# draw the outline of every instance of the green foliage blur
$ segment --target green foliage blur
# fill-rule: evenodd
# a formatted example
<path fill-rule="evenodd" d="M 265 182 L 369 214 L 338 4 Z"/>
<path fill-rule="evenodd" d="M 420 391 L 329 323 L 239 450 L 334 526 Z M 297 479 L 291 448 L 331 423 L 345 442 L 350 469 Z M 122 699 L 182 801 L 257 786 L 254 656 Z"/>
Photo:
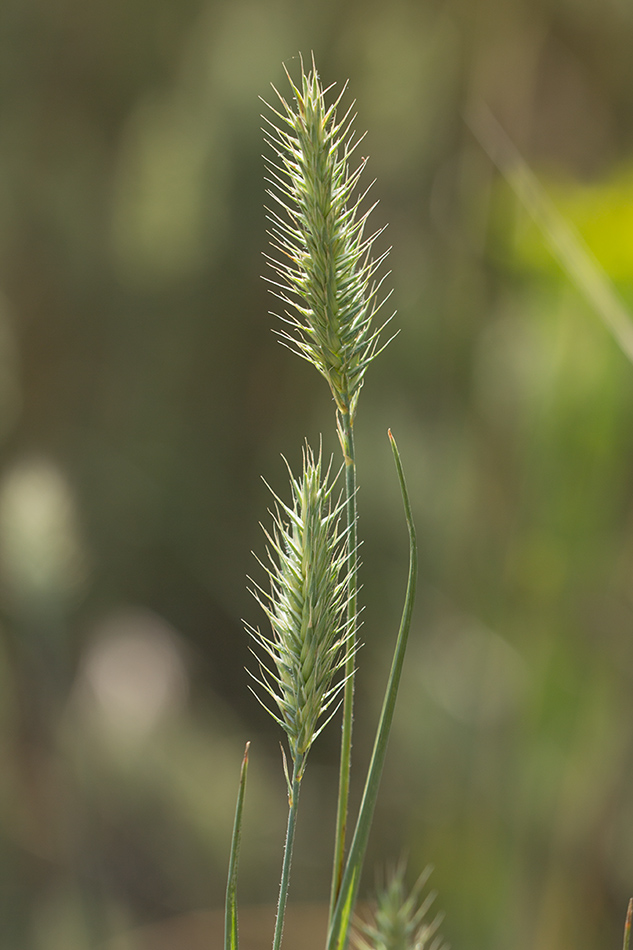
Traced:
<path fill-rule="evenodd" d="M 260 474 L 282 495 L 288 485 L 281 453 L 296 467 L 304 437 L 337 454 L 332 397 L 317 374 L 276 343 L 266 285 L 261 103 L 313 49 L 324 83 L 349 81 L 379 206 L 372 216 L 390 260 L 399 335 L 370 370 L 359 404 L 357 436 L 364 620 L 357 686 L 354 795 L 360 794 L 404 593 L 407 541 L 386 429 L 392 426 L 405 464 L 421 543 L 420 594 L 363 889 L 369 896 L 376 866 L 408 854 L 412 882 L 428 862 L 447 917 L 442 932 L 456 950 L 579 950 L 618 947 L 633 875 L 633 369 L 463 120 L 472 104 L 486 103 L 633 313 L 633 8 L 627 0 L 344 0 L 309 4 L 287 0 L 3 0 L 0 9 L 0 920 L 2 950 L 129 950 L 213 946 L 222 902 L 233 809 L 244 742 L 252 739 L 240 887 L 244 907 L 274 902 L 281 856 L 286 797 L 276 731 L 247 689 L 248 646 L 241 619 L 263 622 L 246 590 L 269 501 Z M 291 901 L 326 901 L 333 839 L 338 731 L 334 725 L 316 743 L 304 790 Z M 309 948 L 316 928 L 309 911 L 294 945 Z"/>

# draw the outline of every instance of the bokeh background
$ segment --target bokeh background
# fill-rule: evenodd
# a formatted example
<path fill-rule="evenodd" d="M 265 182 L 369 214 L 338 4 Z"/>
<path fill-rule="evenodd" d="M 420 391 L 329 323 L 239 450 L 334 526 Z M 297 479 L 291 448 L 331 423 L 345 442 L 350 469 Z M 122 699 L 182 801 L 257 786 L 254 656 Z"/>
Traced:
<path fill-rule="evenodd" d="M 320 0 L 4 0 L 0 6 L 0 914 L 3 950 L 212 946 L 213 910 L 221 906 L 236 785 L 244 743 L 253 740 L 239 893 L 245 907 L 274 902 L 286 811 L 277 732 L 247 689 L 248 646 L 240 618 L 260 622 L 246 588 L 269 502 L 260 474 L 283 495 L 287 485 L 282 453 L 296 466 L 304 437 L 337 453 L 331 398 L 318 374 L 277 345 L 262 271 L 266 246 L 260 102 L 312 49 L 326 83 L 349 79 L 377 198 L 376 228 L 386 223 L 399 335 L 368 373 L 357 422 L 365 614 L 358 681 L 354 795 L 357 801 L 398 621 L 406 574 L 406 535 L 386 432 L 392 426 L 406 466 L 421 543 L 420 595 L 362 894 L 370 895 L 376 868 L 407 854 L 411 879 L 432 862 L 446 936 L 457 950 L 583 950 L 618 946 L 633 877 L 633 367 L 548 240 L 487 154 L 464 118 L 485 102 L 537 176 L 540 188 L 595 255 L 602 281 L 633 307 L 633 10 L 629 0 Z M 292 900 L 320 902 L 328 896 L 338 732 L 333 725 L 315 746 L 305 783 Z"/>

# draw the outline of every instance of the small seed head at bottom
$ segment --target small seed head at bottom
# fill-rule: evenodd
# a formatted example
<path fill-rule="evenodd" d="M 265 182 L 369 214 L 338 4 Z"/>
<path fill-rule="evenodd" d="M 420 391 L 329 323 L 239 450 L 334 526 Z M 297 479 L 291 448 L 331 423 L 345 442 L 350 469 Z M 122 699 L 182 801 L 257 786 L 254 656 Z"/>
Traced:
<path fill-rule="evenodd" d="M 402 862 L 388 873 L 386 884 L 378 890 L 372 918 L 369 922 L 357 921 L 352 943 L 356 950 L 450 950 L 437 932 L 442 920 L 442 914 L 436 914 L 429 919 L 429 912 L 436 896 L 432 891 L 422 898 L 422 892 L 432 870 L 429 866 L 418 879 L 412 890 L 408 894 L 404 884 L 405 864 Z"/>

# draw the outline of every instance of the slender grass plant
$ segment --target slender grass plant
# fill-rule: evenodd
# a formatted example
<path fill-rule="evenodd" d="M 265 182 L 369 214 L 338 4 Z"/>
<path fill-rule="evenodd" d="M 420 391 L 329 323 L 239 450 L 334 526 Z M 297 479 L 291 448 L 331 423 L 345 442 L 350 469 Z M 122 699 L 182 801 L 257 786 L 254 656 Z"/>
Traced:
<path fill-rule="evenodd" d="M 354 655 L 350 623 L 346 618 L 349 596 L 348 556 L 344 535 L 338 533 L 340 506 L 331 502 L 334 483 L 328 484 L 329 472 L 322 478 L 320 454 L 316 461 L 311 450 L 305 446 L 302 479 L 291 478 L 292 506 L 287 506 L 277 496 L 272 533 L 267 532 L 269 566 L 264 566 L 270 581 L 270 594 L 255 585 L 252 591 L 270 622 L 272 636 L 264 636 L 257 627 L 246 626 L 259 648 L 259 675 L 254 677 L 268 703 L 261 701 L 286 733 L 292 762 L 291 775 L 284 759 L 289 805 L 288 822 L 276 925 L 273 947 L 278 950 L 281 942 L 301 783 L 311 745 L 332 716 L 328 714 L 345 684 L 345 678 L 336 677 Z"/>
<path fill-rule="evenodd" d="M 337 479 L 306 443 L 301 476 L 290 475 L 290 504 L 273 493 L 272 527 L 265 531 L 268 552 L 261 564 L 268 577 L 269 591 L 252 582 L 251 590 L 269 622 L 269 633 L 247 623 L 257 661 L 254 692 L 286 734 L 290 764 L 282 747 L 289 810 L 272 950 L 281 948 L 301 784 L 312 744 L 343 703 L 342 735 L 327 950 L 346 950 L 403 666 L 415 595 L 417 568 L 417 548 L 409 498 L 397 445 L 389 432 L 409 536 L 409 570 L 406 597 L 364 790 L 349 848 L 347 838 L 358 605 L 358 547 L 354 423 L 366 371 L 386 344 L 381 333 L 391 317 L 382 323 L 375 318 L 389 295 L 383 292 L 385 252 L 373 258 L 372 249 L 380 231 L 366 233 L 371 208 L 360 183 L 366 160 L 352 164 L 359 141 L 353 129 L 353 104 L 340 119 L 336 113 L 344 91 L 329 106 L 313 59 L 307 73 L 302 62 L 299 84 L 287 74 L 292 96 L 289 102 L 281 93 L 265 118 L 265 135 L 271 154 L 267 160 L 272 279 L 270 288 L 282 305 L 280 342 L 313 365 L 327 382 L 334 401 L 337 431 L 343 455 L 344 485 L 341 499 L 335 495 Z M 355 926 L 355 950 L 442 950 L 444 944 L 437 932 L 440 918 L 426 918 L 434 895 L 422 898 L 427 872 L 407 894 L 402 864 L 394 871 L 378 898 L 373 919 Z M 226 897 L 225 950 L 238 950 L 237 874 L 248 757 L 247 745 L 241 772 L 232 841 Z M 625 921 L 624 950 L 629 950 L 633 899 Z"/>
<path fill-rule="evenodd" d="M 360 183 L 366 160 L 351 166 L 360 138 L 353 133 L 353 105 L 339 118 L 340 96 L 329 106 L 313 59 L 309 72 L 302 65 L 299 85 L 288 76 L 292 97 L 290 103 L 276 90 L 277 104 L 269 107 L 265 133 L 272 157 L 267 160 L 272 279 L 271 290 L 282 304 L 280 341 L 314 366 L 327 382 L 334 401 L 336 427 L 343 455 L 344 485 L 341 499 L 335 495 L 337 479 L 306 443 L 301 476 L 290 475 L 290 504 L 273 493 L 272 527 L 266 531 L 267 555 L 260 563 L 268 576 L 269 591 L 252 582 L 251 589 L 271 628 L 269 633 L 247 623 L 257 661 L 254 692 L 286 734 L 290 763 L 283 752 L 289 806 L 273 950 L 281 947 L 301 784 L 312 744 L 342 703 L 342 737 L 327 950 L 344 950 L 347 942 L 400 680 L 415 595 L 417 550 L 408 494 L 396 442 L 389 432 L 409 532 L 410 564 L 405 604 L 362 800 L 349 849 L 347 839 L 358 603 L 358 549 L 354 423 L 365 373 L 385 344 L 382 332 L 390 318 L 382 323 L 375 318 L 388 296 L 382 292 L 384 253 L 373 258 L 372 249 L 379 232 L 366 233 L 370 210 Z M 226 903 L 225 950 L 237 950 L 237 864 L 246 776 L 246 753 L 238 793 Z M 401 894 L 406 913 L 412 903 Z"/>
<path fill-rule="evenodd" d="M 350 648 L 347 659 L 331 903 L 333 912 L 342 881 L 350 780 L 354 682 L 354 649 L 357 609 L 357 528 L 354 420 L 366 370 L 379 351 L 380 327 L 376 327 L 374 317 L 384 301 L 379 295 L 383 278 L 377 276 L 386 253 L 372 260 L 371 250 L 379 231 L 366 236 L 366 223 L 373 207 L 362 210 L 366 192 L 358 194 L 364 159 L 353 171 L 349 163 L 361 139 L 354 136 L 352 104 L 339 121 L 336 110 L 341 97 L 328 107 L 315 64 L 307 75 L 302 67 L 301 88 L 288 77 L 294 99 L 292 105 L 278 92 L 279 108 L 270 108 L 274 119 L 267 119 L 267 140 L 274 158 L 267 160 L 269 193 L 273 206 L 268 208 L 271 242 L 275 255 L 268 259 L 276 277 L 271 282 L 274 295 L 284 304 L 282 342 L 316 367 L 328 382 L 336 407 L 337 427 L 345 464 L 349 571 L 347 609 Z"/>

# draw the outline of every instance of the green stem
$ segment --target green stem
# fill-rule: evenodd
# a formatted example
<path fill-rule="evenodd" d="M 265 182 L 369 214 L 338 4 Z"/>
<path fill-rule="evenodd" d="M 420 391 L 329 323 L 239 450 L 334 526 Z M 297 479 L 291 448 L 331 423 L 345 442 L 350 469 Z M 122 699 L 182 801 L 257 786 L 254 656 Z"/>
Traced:
<path fill-rule="evenodd" d="M 296 822 L 301 780 L 305 761 L 305 755 L 298 755 L 294 762 L 291 788 L 289 794 L 289 811 L 283 861 L 273 945 L 273 950 L 279 950 L 282 939 L 288 890 L 293 853 Z"/>
<path fill-rule="evenodd" d="M 330 925 L 328 937 L 327 950 L 345 950 L 371 825 L 400 681 L 414 606 L 417 576 L 417 546 L 410 502 L 400 458 L 394 438 L 389 430 L 389 436 L 399 479 L 409 536 L 409 570 L 406 597 L 384 701 L 355 830 L 347 861 L 335 910 Z"/>
<path fill-rule="evenodd" d="M 354 675 L 357 607 L 357 518 L 356 495 L 356 473 L 353 420 L 349 413 L 338 412 L 338 431 L 345 462 L 345 476 L 349 563 L 349 594 L 347 616 L 350 633 L 350 654 L 346 663 L 340 762 L 335 845 L 330 900 L 330 922 L 334 912 L 340 889 L 344 866 L 350 780 L 354 687 Z"/>

